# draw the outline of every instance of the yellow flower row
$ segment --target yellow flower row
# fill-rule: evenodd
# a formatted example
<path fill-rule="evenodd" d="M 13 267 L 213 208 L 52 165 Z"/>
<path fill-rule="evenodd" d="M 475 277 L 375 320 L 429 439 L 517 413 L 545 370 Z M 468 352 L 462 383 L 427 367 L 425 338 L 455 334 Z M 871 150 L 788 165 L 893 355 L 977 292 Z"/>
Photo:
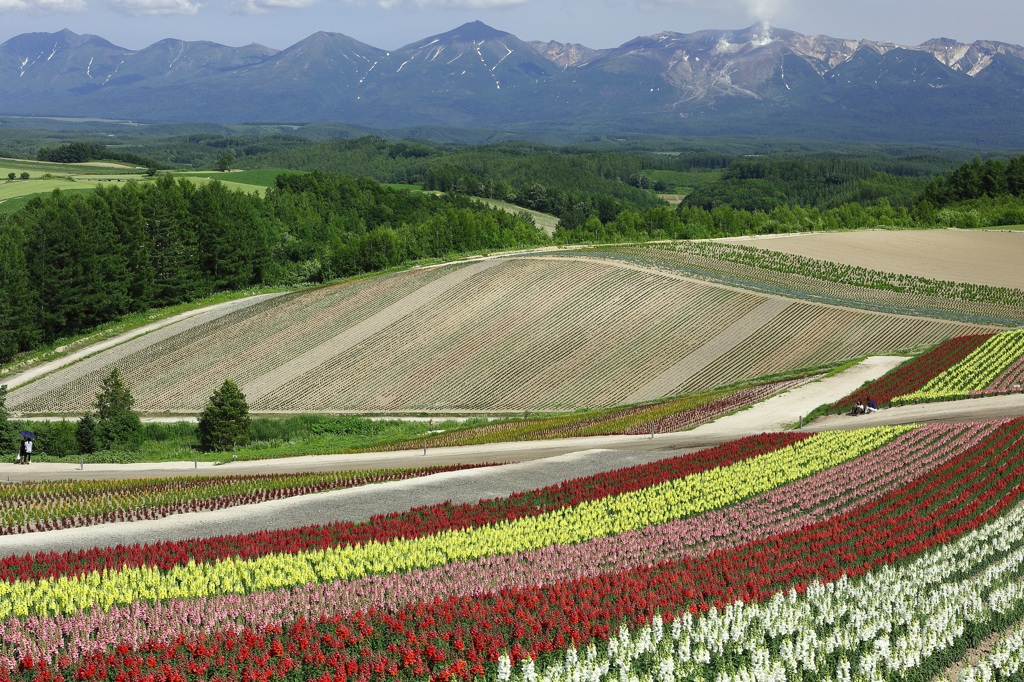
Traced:
<path fill-rule="evenodd" d="M 936 376 L 915 392 L 897 398 L 894 402 L 901 403 L 918 403 L 953 398 L 964 397 L 975 391 L 984 390 L 1024 353 L 1024 329 L 1007 331 L 994 335 L 960 361 Z"/>
<path fill-rule="evenodd" d="M 510 554 L 556 544 L 572 544 L 665 522 L 720 508 L 838 464 L 875 449 L 914 427 L 905 426 L 822 433 L 796 444 L 759 457 L 646 488 L 531 517 L 507 521 L 488 526 L 448 531 L 425 537 L 289 554 L 274 554 L 247 560 L 230 558 L 212 563 L 182 565 L 163 572 L 154 568 L 129 568 L 119 571 L 94 572 L 82 577 L 0 584 L 0 617 L 67 614 L 91 608 L 107 609 L 136 601 L 202 597 L 233 593 L 240 594 L 415 569 L 424 569 L 456 561 L 465 561 L 491 555 Z"/>

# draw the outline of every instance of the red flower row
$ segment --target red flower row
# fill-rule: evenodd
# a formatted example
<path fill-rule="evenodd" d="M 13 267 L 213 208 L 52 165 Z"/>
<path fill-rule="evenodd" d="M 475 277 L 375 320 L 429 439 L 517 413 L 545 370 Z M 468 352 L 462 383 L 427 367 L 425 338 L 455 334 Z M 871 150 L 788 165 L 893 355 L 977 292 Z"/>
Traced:
<path fill-rule="evenodd" d="M 178 680 L 187 678 L 265 680 L 290 674 L 302 679 L 378 680 L 495 677 L 498 655 L 507 650 L 514 661 L 532 657 L 543 666 L 568 646 L 605 641 L 622 625 L 646 624 L 658 612 L 667 620 L 686 610 L 697 614 L 736 600 L 762 600 L 790 587 L 802 592 L 810 580 L 831 581 L 843 575 L 858 576 L 876 567 L 918 554 L 972 530 L 1024 498 L 1024 419 L 1005 425 L 976 446 L 896 491 L 840 516 L 804 528 L 697 559 L 688 559 L 538 587 L 505 589 L 496 594 L 458 597 L 408 605 L 391 611 L 371 611 L 346 618 L 327 615 L 315 623 L 299 621 L 284 628 L 183 637 L 169 643 L 151 643 L 134 650 L 127 646 L 77 662 L 62 661 L 53 667 L 24 660 L 21 679 L 57 679 Z"/>
<path fill-rule="evenodd" d="M 885 405 L 894 398 L 914 392 L 940 373 L 959 362 L 993 335 L 991 334 L 956 337 L 937 346 L 932 350 L 905 363 L 832 405 L 828 411 L 834 413 L 850 412 L 857 401 L 871 396 L 879 405 Z"/>
<path fill-rule="evenodd" d="M 252 558 L 272 553 L 296 553 L 307 550 L 388 541 L 398 537 L 413 538 L 448 530 L 484 525 L 545 512 L 616 494 L 636 490 L 729 464 L 775 450 L 806 438 L 809 434 L 762 434 L 682 456 L 569 481 L 545 488 L 475 504 L 444 503 L 376 517 L 361 523 L 342 522 L 244 535 L 224 536 L 208 539 L 101 548 L 60 553 L 43 553 L 8 557 L 0 561 L 0 579 L 9 581 L 76 576 L 95 570 L 118 570 L 122 567 L 154 566 L 164 570 L 190 561 L 211 562 L 228 557 Z"/>

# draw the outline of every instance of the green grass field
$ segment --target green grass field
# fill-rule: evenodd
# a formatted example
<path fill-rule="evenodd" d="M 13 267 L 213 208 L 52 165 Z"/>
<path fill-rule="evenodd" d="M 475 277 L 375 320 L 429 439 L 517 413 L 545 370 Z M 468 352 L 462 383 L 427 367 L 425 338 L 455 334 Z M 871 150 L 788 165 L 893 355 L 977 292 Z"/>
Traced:
<path fill-rule="evenodd" d="M 32 196 L 48 194 L 54 190 L 69 191 L 90 191 L 101 184 L 114 183 L 145 179 L 144 170 L 121 165 L 97 163 L 89 164 L 64 164 L 5 158 L 0 160 L 0 213 L 13 212 L 23 207 Z M 15 173 L 15 179 L 10 180 L 10 173 Z M 29 174 L 27 179 L 22 178 L 23 173 Z"/>
<path fill-rule="evenodd" d="M 668 189 L 668 193 L 687 195 L 695 189 L 718 181 L 722 175 L 722 170 L 694 171 L 650 170 L 645 172 L 652 180 L 664 182 Z"/>
<path fill-rule="evenodd" d="M 23 208 L 32 197 L 48 194 L 55 190 L 79 192 L 88 192 L 99 186 L 134 181 L 144 182 L 151 181 L 144 171 L 101 164 L 56 164 L 14 159 L 0 159 L 0 213 L 10 213 Z M 174 173 L 178 177 L 186 177 L 200 185 L 217 180 L 230 189 L 249 193 L 273 186 L 279 174 L 293 172 L 283 169 L 263 169 L 259 170 L 226 172 L 208 171 Z M 8 181 L 9 173 L 15 173 L 16 179 Z M 22 173 L 29 173 L 29 179 L 21 179 Z"/>
<path fill-rule="evenodd" d="M 555 216 L 524 208 L 513 204 L 498 200 L 490 199 L 478 199 L 488 205 L 496 208 L 500 208 L 514 214 L 522 212 L 526 213 L 532 216 L 537 227 L 543 230 L 549 235 L 553 234 L 558 223 L 559 219 Z"/>
<path fill-rule="evenodd" d="M 268 169 L 244 170 L 222 172 L 218 171 L 194 171 L 177 174 L 184 177 L 217 180 L 229 187 L 243 187 L 249 192 L 254 187 L 266 188 L 274 185 L 279 174 L 304 174 L 304 172 L 285 169 L 269 168 Z"/>

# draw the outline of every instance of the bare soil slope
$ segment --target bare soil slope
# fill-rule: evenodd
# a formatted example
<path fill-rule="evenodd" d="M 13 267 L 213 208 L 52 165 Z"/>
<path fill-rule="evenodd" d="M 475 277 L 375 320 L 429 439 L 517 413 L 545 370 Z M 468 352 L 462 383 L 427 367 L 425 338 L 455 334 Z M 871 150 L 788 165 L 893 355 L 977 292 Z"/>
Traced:
<path fill-rule="evenodd" d="M 886 353 L 989 329 L 978 325 L 865 311 L 766 295 L 599 256 L 556 257 L 532 255 L 487 259 L 372 278 L 276 297 L 198 323 L 194 319 L 109 349 L 19 387 L 8 395 L 8 409 L 22 414 L 75 414 L 89 409 L 103 377 L 116 365 L 136 398 L 136 409 L 149 413 L 196 413 L 227 377 L 238 382 L 255 412 L 520 412 L 614 405 L 712 388 L 749 378 L 871 354 Z"/>

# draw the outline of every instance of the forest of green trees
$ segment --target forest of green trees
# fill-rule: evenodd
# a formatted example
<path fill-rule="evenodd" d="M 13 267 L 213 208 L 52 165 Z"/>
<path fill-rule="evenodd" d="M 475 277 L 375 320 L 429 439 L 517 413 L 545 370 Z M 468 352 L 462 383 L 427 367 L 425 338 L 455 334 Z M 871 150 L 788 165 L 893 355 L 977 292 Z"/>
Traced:
<path fill-rule="evenodd" d="M 44 147 L 39 149 L 36 155 L 36 160 L 45 162 L 62 163 L 85 163 L 90 161 L 107 160 L 121 162 L 147 168 L 170 168 L 167 164 L 159 163 L 135 153 L 110 149 L 105 145 L 96 143 L 72 142 L 52 148 Z"/>

